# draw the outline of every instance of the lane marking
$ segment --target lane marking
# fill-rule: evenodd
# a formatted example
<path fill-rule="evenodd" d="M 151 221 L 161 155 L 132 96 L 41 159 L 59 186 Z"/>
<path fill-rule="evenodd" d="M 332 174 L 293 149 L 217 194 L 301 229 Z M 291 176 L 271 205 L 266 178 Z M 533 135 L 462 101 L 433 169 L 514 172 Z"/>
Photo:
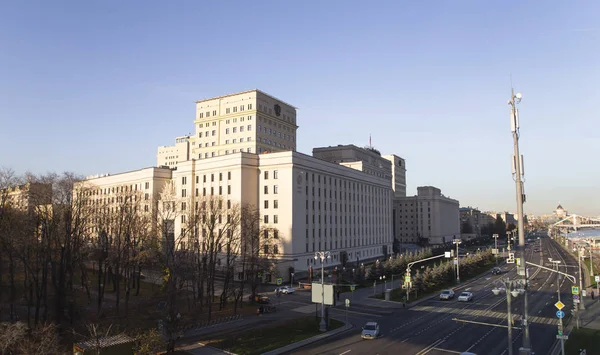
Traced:
<path fill-rule="evenodd" d="M 339 355 L 343 355 L 348 353 L 352 351 L 350 350 L 352 349 L 348 350 L 339 354 Z"/>

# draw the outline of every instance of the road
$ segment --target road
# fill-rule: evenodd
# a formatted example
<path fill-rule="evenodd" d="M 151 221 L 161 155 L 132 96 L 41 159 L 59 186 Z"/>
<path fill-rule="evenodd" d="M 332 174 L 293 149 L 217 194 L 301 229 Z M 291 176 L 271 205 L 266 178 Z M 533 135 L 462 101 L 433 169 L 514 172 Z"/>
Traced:
<path fill-rule="evenodd" d="M 353 312 L 348 314 L 349 321 L 357 326 L 351 330 L 323 341 L 302 348 L 290 353 L 297 354 L 329 354 L 344 355 L 367 354 L 408 354 L 425 355 L 459 354 L 466 351 L 478 354 L 501 355 L 508 353 L 507 328 L 488 325 L 459 322 L 454 318 L 470 321 L 506 326 L 506 294 L 495 295 L 490 291 L 499 285 L 498 280 L 503 277 L 515 278 L 516 270 L 514 265 L 508 264 L 503 266 L 506 272 L 500 276 L 487 275 L 456 289 L 457 293 L 467 290 L 475 294 L 474 302 L 460 303 L 455 300 L 440 301 L 436 298 L 427 300 L 409 309 L 393 308 L 386 311 L 366 305 L 358 305 L 352 308 Z M 556 274 L 536 267 L 530 267 L 529 308 L 530 337 L 533 351 L 537 354 L 548 354 L 556 338 L 557 328 L 556 307 L 557 295 Z M 528 244 L 527 257 L 529 261 L 550 267 L 547 257 L 562 260 L 562 265 L 575 266 L 575 260 L 551 240 L 546 237 Z M 360 328 L 368 319 L 379 322 L 382 336 L 374 341 L 364 341 L 360 339 Z M 519 296 L 511 302 L 515 328 L 521 326 L 523 295 Z M 566 306 L 564 312 L 569 313 L 572 306 L 569 281 L 561 279 L 561 299 Z M 516 355 L 522 343 L 522 329 L 513 329 L 513 350 Z M 344 319 L 345 313 L 341 309 L 332 312 L 337 318 Z M 575 274 L 576 268 L 562 268 L 571 274 Z"/>

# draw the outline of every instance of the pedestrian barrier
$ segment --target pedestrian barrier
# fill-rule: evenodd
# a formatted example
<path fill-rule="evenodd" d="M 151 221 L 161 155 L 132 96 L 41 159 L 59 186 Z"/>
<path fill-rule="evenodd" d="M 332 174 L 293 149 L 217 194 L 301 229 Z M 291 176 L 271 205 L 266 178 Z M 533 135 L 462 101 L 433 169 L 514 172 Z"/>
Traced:
<path fill-rule="evenodd" d="M 241 315 L 239 313 L 238 315 L 234 315 L 220 318 L 211 320 L 209 321 L 204 321 L 197 323 L 193 324 L 189 324 L 185 326 L 180 328 L 180 330 L 184 330 L 187 331 L 193 329 L 198 329 L 207 328 L 227 323 L 235 321 L 241 319 Z"/>

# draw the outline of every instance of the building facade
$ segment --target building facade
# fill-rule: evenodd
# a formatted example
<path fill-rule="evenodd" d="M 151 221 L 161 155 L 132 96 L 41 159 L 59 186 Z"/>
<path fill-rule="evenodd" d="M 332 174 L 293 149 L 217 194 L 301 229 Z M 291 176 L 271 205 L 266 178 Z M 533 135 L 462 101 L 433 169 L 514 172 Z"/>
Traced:
<path fill-rule="evenodd" d="M 459 201 L 443 196 L 440 189 L 431 186 L 417 187 L 417 195 L 394 199 L 394 232 L 397 239 L 402 243 L 412 243 L 445 244 L 460 236 L 460 224 Z"/>
<path fill-rule="evenodd" d="M 27 183 L 21 185 L 8 187 L 0 190 L 0 209 L 9 207 L 24 212 L 32 212 L 35 207 L 43 205 L 52 205 L 52 184 L 34 183 Z"/>
<path fill-rule="evenodd" d="M 481 211 L 475 208 L 469 207 L 460 208 L 461 232 L 464 235 L 472 235 L 472 238 L 477 238 L 481 237 L 481 230 L 484 225 L 481 223 L 482 219 Z M 470 239 L 469 237 L 464 239 Z"/>
<path fill-rule="evenodd" d="M 162 146 L 158 147 L 157 158 L 157 166 L 160 167 L 160 166 L 175 167 L 177 163 L 186 161 L 190 160 L 191 148 L 191 136 L 182 136 L 180 137 L 176 137 L 175 141 L 175 145 L 171 146 Z"/>

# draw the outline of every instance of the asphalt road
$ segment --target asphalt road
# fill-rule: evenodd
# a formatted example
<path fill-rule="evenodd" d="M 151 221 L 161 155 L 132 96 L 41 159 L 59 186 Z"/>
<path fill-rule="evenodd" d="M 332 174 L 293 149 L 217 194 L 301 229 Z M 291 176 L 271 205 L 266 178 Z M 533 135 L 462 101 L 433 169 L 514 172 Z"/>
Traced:
<path fill-rule="evenodd" d="M 474 302 L 464 303 L 456 300 L 440 301 L 435 297 L 409 309 L 391 309 L 387 312 L 367 307 L 354 307 L 348 318 L 356 327 L 351 330 L 323 341 L 302 348 L 290 353 L 297 354 L 329 354 L 344 355 L 367 354 L 414 354 L 418 355 L 431 354 L 457 354 L 468 351 L 478 354 L 494 355 L 508 354 L 508 343 L 506 309 L 506 295 L 502 293 L 496 297 L 490 290 L 500 286 L 498 280 L 503 277 L 515 278 L 516 274 L 516 266 L 508 264 L 503 266 L 506 273 L 500 276 L 487 275 L 461 288 L 456 289 L 457 295 L 462 291 L 467 290 L 475 294 Z M 554 306 L 557 300 L 556 274 L 536 267 L 530 267 L 529 308 L 530 337 L 533 351 L 537 354 L 548 354 L 556 338 L 557 328 L 556 308 Z M 575 260 L 547 237 L 529 244 L 527 250 L 529 261 L 551 267 L 547 257 L 562 260 L 562 265 L 575 265 Z M 370 320 L 380 323 L 381 335 L 378 339 L 366 341 L 360 338 L 361 325 Z M 524 296 L 520 295 L 512 300 L 512 310 L 515 327 L 521 327 L 521 318 Z M 561 299 L 566 306 L 563 310 L 567 313 L 573 308 L 570 291 L 571 283 L 563 279 L 561 283 Z M 516 355 L 522 343 L 523 329 L 513 329 L 513 348 Z M 341 320 L 345 317 L 343 310 L 337 310 L 332 313 Z M 562 270 L 574 275 L 577 269 L 563 267 Z M 480 324 L 456 321 L 455 319 L 484 323 Z M 535 252 L 541 242 L 541 252 Z"/>

